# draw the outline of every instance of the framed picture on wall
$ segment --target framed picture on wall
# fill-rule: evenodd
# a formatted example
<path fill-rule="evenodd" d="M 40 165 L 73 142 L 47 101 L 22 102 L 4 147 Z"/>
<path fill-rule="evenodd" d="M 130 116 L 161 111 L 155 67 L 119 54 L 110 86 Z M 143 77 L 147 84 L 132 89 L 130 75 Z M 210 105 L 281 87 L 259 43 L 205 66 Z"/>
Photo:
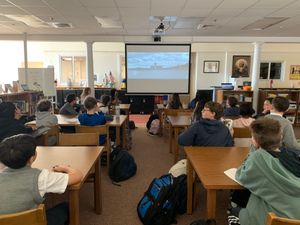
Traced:
<path fill-rule="evenodd" d="M 251 56 L 245 56 L 235 55 L 237 56 L 233 56 L 232 72 L 232 76 L 233 78 L 244 77 L 249 77 L 250 74 Z"/>
<path fill-rule="evenodd" d="M 204 61 L 203 66 L 203 73 L 219 73 L 219 69 L 220 61 L 214 61 L 210 60 L 212 61 Z"/>

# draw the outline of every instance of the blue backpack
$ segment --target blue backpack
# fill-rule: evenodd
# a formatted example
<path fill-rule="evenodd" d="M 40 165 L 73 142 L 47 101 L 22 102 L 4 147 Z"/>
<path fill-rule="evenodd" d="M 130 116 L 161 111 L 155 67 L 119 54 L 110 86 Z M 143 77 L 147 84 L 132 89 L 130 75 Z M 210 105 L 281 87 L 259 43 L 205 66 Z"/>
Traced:
<path fill-rule="evenodd" d="M 175 217 L 178 204 L 179 184 L 178 179 L 173 177 L 171 174 L 161 176 L 160 178 L 155 178 L 151 183 L 148 189 L 138 204 L 137 209 L 138 214 L 140 219 L 144 225 L 168 225 L 176 222 Z"/>
<path fill-rule="evenodd" d="M 128 151 L 123 149 L 119 146 L 115 147 L 113 150 L 111 154 L 110 153 L 111 163 L 109 169 L 109 175 L 112 180 L 116 182 L 118 182 L 126 180 L 135 175 L 137 170 L 137 166 L 135 162 L 133 157 L 128 153 Z"/>

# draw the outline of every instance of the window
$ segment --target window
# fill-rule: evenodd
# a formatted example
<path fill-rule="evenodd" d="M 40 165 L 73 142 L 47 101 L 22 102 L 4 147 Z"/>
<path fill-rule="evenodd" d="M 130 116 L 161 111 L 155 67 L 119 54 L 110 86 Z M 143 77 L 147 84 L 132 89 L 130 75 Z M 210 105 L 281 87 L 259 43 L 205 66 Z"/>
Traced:
<path fill-rule="evenodd" d="M 282 63 L 280 62 L 262 62 L 260 65 L 260 79 L 270 79 L 268 80 L 275 79 L 281 79 L 282 69 Z"/>
<path fill-rule="evenodd" d="M 61 76 L 60 83 L 67 83 L 70 81 L 74 84 L 80 84 L 81 81 L 85 81 L 86 79 L 86 57 L 84 56 L 62 56 L 60 60 L 61 70 Z"/>

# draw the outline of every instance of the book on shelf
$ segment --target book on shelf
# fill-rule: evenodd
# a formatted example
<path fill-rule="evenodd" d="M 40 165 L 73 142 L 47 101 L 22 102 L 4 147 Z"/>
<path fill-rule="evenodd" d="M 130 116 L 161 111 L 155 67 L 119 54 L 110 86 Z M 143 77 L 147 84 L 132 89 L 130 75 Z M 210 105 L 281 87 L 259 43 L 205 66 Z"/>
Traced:
<path fill-rule="evenodd" d="M 14 100 L 13 102 L 17 108 L 18 107 L 21 111 L 23 113 L 27 113 L 29 109 L 29 107 L 28 102 L 27 102 L 23 100 Z"/>

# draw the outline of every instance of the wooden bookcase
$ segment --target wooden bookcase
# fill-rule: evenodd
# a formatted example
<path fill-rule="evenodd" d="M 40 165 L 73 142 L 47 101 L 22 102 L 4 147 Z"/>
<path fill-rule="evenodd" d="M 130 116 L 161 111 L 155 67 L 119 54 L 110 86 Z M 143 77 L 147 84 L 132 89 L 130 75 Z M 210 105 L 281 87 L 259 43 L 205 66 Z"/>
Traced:
<path fill-rule="evenodd" d="M 27 114 L 25 115 L 31 116 L 35 115 L 36 109 L 36 105 L 39 100 L 43 97 L 43 92 L 35 91 L 29 91 L 27 92 L 22 92 L 14 93 L 2 94 L 0 95 L 0 99 L 3 101 L 9 101 L 14 103 L 18 105 L 18 106 L 21 110 L 22 114 Z"/>
<path fill-rule="evenodd" d="M 228 97 L 231 96 L 236 97 L 239 102 L 239 104 L 245 102 L 246 102 L 252 105 L 253 97 L 253 91 L 234 90 L 229 90 L 215 89 L 215 101 L 221 104 L 225 105 Z"/>
<path fill-rule="evenodd" d="M 288 110 L 285 114 L 286 118 L 290 120 L 291 121 L 293 125 L 300 125 L 300 109 L 299 105 L 300 101 L 300 89 L 280 88 L 275 89 L 265 88 L 261 88 L 263 89 L 259 89 L 258 106 L 257 108 L 259 113 L 263 111 L 263 104 L 266 98 L 273 98 L 277 96 L 282 96 L 288 98 L 290 103 L 290 106 Z"/>

